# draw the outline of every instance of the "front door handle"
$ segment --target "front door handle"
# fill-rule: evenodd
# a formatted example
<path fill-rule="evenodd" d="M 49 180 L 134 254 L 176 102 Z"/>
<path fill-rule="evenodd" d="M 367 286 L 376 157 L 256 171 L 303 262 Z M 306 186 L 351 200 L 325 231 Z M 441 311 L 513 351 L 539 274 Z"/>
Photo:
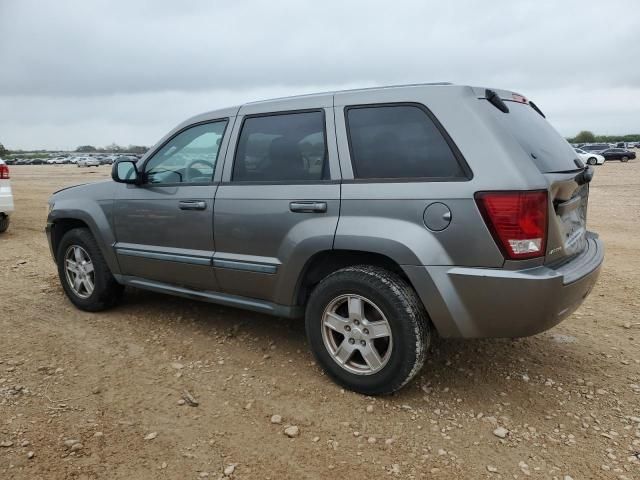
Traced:
<path fill-rule="evenodd" d="M 302 213 L 325 213 L 327 210 L 327 203 L 320 201 L 299 201 L 297 202 L 292 202 L 289 204 L 291 212 Z"/>
<path fill-rule="evenodd" d="M 187 200 L 183 201 L 179 201 L 179 208 L 182 210 L 205 210 L 207 205 L 205 201 Z"/>

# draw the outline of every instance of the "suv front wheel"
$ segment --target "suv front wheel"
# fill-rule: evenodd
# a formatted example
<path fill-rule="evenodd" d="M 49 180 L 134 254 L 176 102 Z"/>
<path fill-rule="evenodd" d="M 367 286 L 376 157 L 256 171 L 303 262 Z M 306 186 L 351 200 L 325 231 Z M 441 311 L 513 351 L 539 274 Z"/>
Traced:
<path fill-rule="evenodd" d="M 74 305 L 82 310 L 93 312 L 104 310 L 115 304 L 121 297 L 123 290 L 123 286 L 117 283 L 110 271 L 102 254 L 94 238 L 89 230 L 85 228 L 76 228 L 67 232 L 63 237 L 58 248 L 57 259 L 58 272 L 61 283 L 67 296 Z"/>
<path fill-rule="evenodd" d="M 338 383 L 360 393 L 371 395 L 392 393 L 405 385 L 419 372 L 425 360 L 430 341 L 430 324 L 424 307 L 411 286 L 398 275 L 382 268 L 370 266 L 354 266 L 339 270 L 324 278 L 312 292 L 306 311 L 306 332 L 314 354 L 325 371 Z"/>

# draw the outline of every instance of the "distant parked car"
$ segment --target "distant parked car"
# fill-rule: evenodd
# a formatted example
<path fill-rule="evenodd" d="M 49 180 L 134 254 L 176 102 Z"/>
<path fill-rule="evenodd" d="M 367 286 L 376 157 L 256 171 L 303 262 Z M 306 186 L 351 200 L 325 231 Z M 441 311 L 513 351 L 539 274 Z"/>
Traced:
<path fill-rule="evenodd" d="M 79 157 L 77 161 L 77 166 L 79 167 L 83 167 L 100 166 L 100 162 L 97 158 L 89 157 Z"/>
<path fill-rule="evenodd" d="M 615 148 L 626 148 L 625 142 L 618 142 L 615 144 Z"/>
<path fill-rule="evenodd" d="M 7 164 L 0 158 L 0 234 L 6 231 L 10 222 L 10 215 L 14 209 L 14 204 L 10 181 L 10 173 Z"/>
<path fill-rule="evenodd" d="M 108 165 L 112 165 L 118 157 L 114 155 L 110 155 L 100 159 L 101 163 L 101 164 Z"/>
<path fill-rule="evenodd" d="M 601 165 L 605 162 L 605 158 L 601 155 L 596 153 L 591 152 L 587 152 L 581 149 L 577 148 L 575 150 L 579 157 L 582 161 L 589 165 Z"/>
<path fill-rule="evenodd" d="M 47 160 L 47 164 L 65 164 L 67 159 L 64 157 L 57 157 Z"/>
<path fill-rule="evenodd" d="M 610 148 L 599 153 L 604 156 L 605 160 L 619 160 L 623 162 L 627 162 L 628 160 L 636 158 L 636 153 L 623 148 Z"/>
<path fill-rule="evenodd" d="M 582 146 L 581 149 L 588 152 L 592 152 L 599 153 L 612 147 L 609 144 L 605 143 L 594 143 L 592 144 L 587 144 Z"/>

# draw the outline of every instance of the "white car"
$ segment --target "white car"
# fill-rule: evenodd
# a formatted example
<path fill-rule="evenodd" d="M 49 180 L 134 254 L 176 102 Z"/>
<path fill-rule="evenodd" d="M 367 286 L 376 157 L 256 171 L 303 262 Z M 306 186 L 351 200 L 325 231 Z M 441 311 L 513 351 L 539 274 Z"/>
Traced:
<path fill-rule="evenodd" d="M 14 210 L 14 205 L 10 179 L 9 168 L 4 161 L 0 158 L 0 233 L 5 232 L 9 226 L 10 220 L 10 215 Z"/>
<path fill-rule="evenodd" d="M 47 160 L 47 164 L 63 164 L 65 163 L 67 159 L 64 157 L 57 157 Z"/>
<path fill-rule="evenodd" d="M 98 159 L 91 157 L 79 157 L 77 160 L 77 166 L 80 167 L 100 166 L 100 162 Z"/>
<path fill-rule="evenodd" d="M 600 165 L 604 164 L 605 160 L 604 156 L 601 155 L 594 152 L 588 152 L 578 148 L 575 149 L 575 150 L 581 160 L 585 163 L 589 165 Z"/>

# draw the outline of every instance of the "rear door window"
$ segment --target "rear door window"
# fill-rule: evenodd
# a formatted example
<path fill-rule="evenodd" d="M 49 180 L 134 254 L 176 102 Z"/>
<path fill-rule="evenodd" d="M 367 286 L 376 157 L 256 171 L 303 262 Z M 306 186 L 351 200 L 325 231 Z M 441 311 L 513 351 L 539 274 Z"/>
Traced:
<path fill-rule="evenodd" d="M 346 120 L 352 165 L 355 179 L 402 179 L 413 178 L 436 179 L 457 179 L 468 178 L 447 140 L 426 111 L 418 105 L 397 105 L 361 106 L 346 107 Z"/>
<path fill-rule="evenodd" d="M 300 182 L 324 180 L 330 178 L 327 163 L 324 114 L 321 110 L 291 113 L 264 115 L 246 118 L 243 123 L 236 151 L 232 177 L 232 181 L 253 182 Z"/>

